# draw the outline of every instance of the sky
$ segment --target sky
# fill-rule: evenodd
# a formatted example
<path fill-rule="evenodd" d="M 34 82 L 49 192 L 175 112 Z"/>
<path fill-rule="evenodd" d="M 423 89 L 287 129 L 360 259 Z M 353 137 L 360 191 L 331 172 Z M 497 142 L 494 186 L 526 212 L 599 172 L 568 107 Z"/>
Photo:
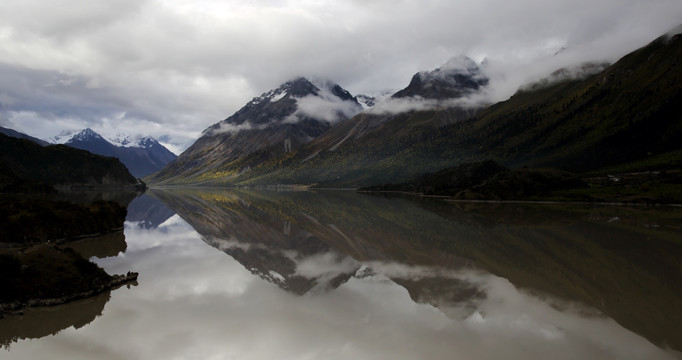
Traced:
<path fill-rule="evenodd" d="M 484 61 L 489 75 L 492 101 L 504 100 L 525 83 L 536 80 L 557 69 L 587 61 L 614 61 L 682 23 L 682 0 L 582 0 L 564 1 L 516 0 L 420 0 L 345 0 L 234 1 L 224 0 L 2 0 L 0 10 L 0 125 L 45 139 L 66 129 L 75 130 L 89 127 L 107 137 L 118 133 L 153 136 L 177 154 L 191 145 L 207 127 L 230 116 L 253 98 L 297 76 L 323 78 L 336 82 L 353 94 L 374 95 L 405 88 L 415 72 L 435 69 L 454 56 L 465 55 L 480 63 Z"/>

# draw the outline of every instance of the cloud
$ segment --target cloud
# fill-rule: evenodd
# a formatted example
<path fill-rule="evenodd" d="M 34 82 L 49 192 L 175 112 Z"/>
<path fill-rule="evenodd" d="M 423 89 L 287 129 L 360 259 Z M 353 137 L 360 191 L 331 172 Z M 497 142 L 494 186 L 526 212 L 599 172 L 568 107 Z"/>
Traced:
<path fill-rule="evenodd" d="M 0 64 L 3 80 L 0 87 L 1 114 L 19 130 L 30 133 L 54 128 L 58 133 L 61 119 L 79 119 L 84 126 L 95 128 L 105 119 L 120 132 L 133 125 L 130 129 L 158 137 L 164 136 L 179 148 L 187 147 L 208 126 L 231 115 L 250 99 L 296 76 L 317 76 L 338 82 L 354 94 L 373 93 L 404 88 L 415 72 L 434 69 L 452 56 L 467 55 L 479 62 L 486 57 L 497 76 L 491 78 L 494 98 L 500 100 L 510 96 L 523 84 L 563 67 L 589 61 L 612 61 L 659 36 L 678 24 L 682 16 L 682 4 L 677 0 L 618 0 L 555 2 L 485 0 L 465 3 L 442 0 L 414 1 L 313 1 L 307 0 L 246 2 L 209 0 L 155 0 L 93 1 L 57 0 L 47 3 L 39 0 L 8 0 L 0 2 Z M 10 112 L 34 112 L 45 121 L 41 129 L 29 128 L 11 117 Z M 117 121 L 116 115 L 125 112 L 127 116 Z M 317 110 L 318 104 L 310 103 L 310 110 Z M 561 48 L 567 49 L 557 56 L 552 56 Z"/>
<path fill-rule="evenodd" d="M 296 98 L 297 108 L 295 112 L 284 120 L 285 123 L 295 123 L 299 121 L 304 117 L 309 117 L 319 119 L 331 123 L 335 123 L 343 119 L 352 117 L 362 110 L 362 106 L 355 102 L 348 100 L 344 100 L 334 95 L 329 88 L 330 84 L 319 84 L 318 82 L 317 86 L 320 90 L 317 95 L 310 95 L 300 98 Z"/>
<path fill-rule="evenodd" d="M 201 134 L 204 135 L 209 133 L 211 136 L 226 133 L 237 133 L 243 130 L 260 129 L 266 127 L 262 125 L 254 127 L 250 122 L 246 121 L 240 124 L 234 124 L 225 122 L 221 122 L 214 127 L 209 128 Z"/>
<path fill-rule="evenodd" d="M 579 80 L 598 73 L 608 67 L 609 63 L 597 62 L 587 62 L 582 64 L 574 66 L 566 67 L 557 70 L 539 80 L 530 82 L 521 86 L 518 90 L 530 90 L 548 86 L 561 81 L 572 80 Z"/>
<path fill-rule="evenodd" d="M 425 99 L 419 96 L 399 98 L 386 97 L 377 101 L 374 107 L 365 110 L 366 113 L 373 114 L 395 114 L 413 111 L 420 111 L 442 109 L 457 107 L 467 110 L 472 110 L 479 109 L 492 103 L 492 94 L 484 89 L 480 91 L 461 98 L 447 99 Z"/>

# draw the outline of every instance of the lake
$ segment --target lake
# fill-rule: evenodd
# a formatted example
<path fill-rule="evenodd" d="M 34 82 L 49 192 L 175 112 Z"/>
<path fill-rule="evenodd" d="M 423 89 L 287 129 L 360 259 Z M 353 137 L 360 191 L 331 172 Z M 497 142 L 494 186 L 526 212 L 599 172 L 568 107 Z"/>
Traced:
<path fill-rule="evenodd" d="M 403 196 L 372 195 L 345 191 L 247 191 L 211 189 L 169 190 L 151 189 L 130 204 L 124 230 L 125 244 L 116 243 L 90 259 L 110 273 L 139 272 L 138 283 L 67 305 L 29 310 L 22 316 L 0 318 L 0 338 L 6 346 L 0 353 L 2 359 L 492 359 L 680 359 L 682 352 L 682 208 L 458 202 Z"/>

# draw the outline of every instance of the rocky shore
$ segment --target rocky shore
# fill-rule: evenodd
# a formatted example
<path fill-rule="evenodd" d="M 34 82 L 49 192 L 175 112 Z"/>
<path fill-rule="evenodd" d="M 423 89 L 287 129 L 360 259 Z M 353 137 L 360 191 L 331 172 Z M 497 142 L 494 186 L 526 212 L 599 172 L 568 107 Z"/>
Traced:
<path fill-rule="evenodd" d="M 0 303 L 0 319 L 8 314 L 21 314 L 25 309 L 33 307 L 40 307 L 60 305 L 74 301 L 91 297 L 126 284 L 136 284 L 138 273 L 134 272 L 129 272 L 124 275 L 112 275 L 110 280 L 107 284 L 102 284 L 96 287 L 82 292 L 74 293 L 55 298 L 35 298 L 22 301 L 16 301 L 4 303 Z"/>
<path fill-rule="evenodd" d="M 110 275 L 88 259 L 94 256 L 115 256 L 126 248 L 123 226 L 127 209 L 114 201 L 97 201 L 87 204 L 77 204 L 60 201 L 8 195 L 0 195 L 3 205 L 0 209 L 0 290 L 0 316 L 22 312 L 25 308 L 57 305 L 93 296 L 112 289 L 123 284 L 136 282 L 138 273 L 129 272 L 124 275 Z"/>

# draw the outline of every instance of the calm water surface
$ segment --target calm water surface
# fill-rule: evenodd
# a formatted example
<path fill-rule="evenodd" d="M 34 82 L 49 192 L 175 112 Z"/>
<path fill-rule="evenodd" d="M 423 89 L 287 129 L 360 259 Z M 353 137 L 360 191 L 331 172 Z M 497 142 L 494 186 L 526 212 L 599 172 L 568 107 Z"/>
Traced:
<path fill-rule="evenodd" d="M 94 298 L 58 307 L 32 310 L 23 315 L 0 320 L 0 339 L 9 346 L 0 352 L 1 359 L 494 359 L 679 359 L 682 348 L 682 209 L 462 203 L 366 195 L 340 191 L 288 192 L 198 190 L 172 191 L 151 190 L 131 203 L 125 228 L 125 251 L 113 256 L 92 259 L 110 273 L 139 272 L 138 286 L 124 287 Z"/>

